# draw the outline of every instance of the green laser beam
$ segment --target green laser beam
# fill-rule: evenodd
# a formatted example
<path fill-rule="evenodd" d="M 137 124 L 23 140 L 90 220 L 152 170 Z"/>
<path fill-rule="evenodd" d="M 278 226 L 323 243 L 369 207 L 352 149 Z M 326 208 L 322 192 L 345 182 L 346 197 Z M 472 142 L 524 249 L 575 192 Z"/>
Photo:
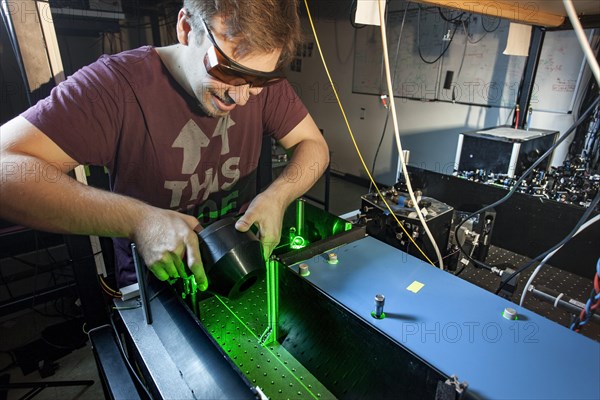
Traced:
<path fill-rule="evenodd" d="M 258 340 L 259 338 L 244 322 L 240 319 L 234 311 L 229 308 L 225 302 L 217 295 L 214 296 L 225 306 L 225 307 L 246 329 L 247 330 Z"/>

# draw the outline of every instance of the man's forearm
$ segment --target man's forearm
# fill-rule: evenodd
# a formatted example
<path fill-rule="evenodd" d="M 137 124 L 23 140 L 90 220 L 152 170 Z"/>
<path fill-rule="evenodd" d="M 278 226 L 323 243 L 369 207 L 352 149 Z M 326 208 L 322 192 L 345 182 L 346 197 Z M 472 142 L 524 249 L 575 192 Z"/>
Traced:
<path fill-rule="evenodd" d="M 30 156 L 2 153 L 1 170 L 0 217 L 7 220 L 37 229 L 59 233 L 89 234 L 98 236 L 131 237 L 135 224 L 143 217 L 144 211 L 153 208 L 134 199 L 83 185 L 60 171 L 57 167 Z"/>
<path fill-rule="evenodd" d="M 146 264 L 160 280 L 179 277 L 187 275 L 183 260 L 194 275 L 197 283 L 202 290 L 206 290 L 208 283 L 203 267 L 196 234 L 192 229 L 199 223 L 194 217 L 154 207 L 132 198 L 84 185 L 71 178 L 55 168 L 52 178 L 40 172 L 54 167 L 34 157 L 2 152 L 1 157 L 1 169 L 0 218 L 9 220 L 37 229 L 61 233 L 81 234 L 114 237 L 127 237 L 135 242 Z"/>

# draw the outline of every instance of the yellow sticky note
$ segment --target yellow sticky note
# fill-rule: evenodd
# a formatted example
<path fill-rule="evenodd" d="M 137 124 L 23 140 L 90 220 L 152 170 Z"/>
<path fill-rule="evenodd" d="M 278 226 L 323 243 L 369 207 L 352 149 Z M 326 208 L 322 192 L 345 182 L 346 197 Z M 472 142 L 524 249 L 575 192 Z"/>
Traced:
<path fill-rule="evenodd" d="M 425 285 L 422 283 L 417 281 L 413 281 L 406 289 L 414 293 L 418 293 Z"/>

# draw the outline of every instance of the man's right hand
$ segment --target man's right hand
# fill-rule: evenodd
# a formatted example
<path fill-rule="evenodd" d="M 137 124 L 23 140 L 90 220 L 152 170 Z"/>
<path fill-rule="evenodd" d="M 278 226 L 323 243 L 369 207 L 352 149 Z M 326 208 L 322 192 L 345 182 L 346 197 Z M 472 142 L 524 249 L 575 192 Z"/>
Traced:
<path fill-rule="evenodd" d="M 202 264 L 197 233 L 193 230 L 198 226 L 198 220 L 192 216 L 182 214 L 171 210 L 155 209 L 151 213 L 145 214 L 143 218 L 134 228 L 132 239 L 136 244 L 145 263 L 157 278 L 163 281 L 171 278 L 188 277 L 183 260 L 185 256 L 189 270 L 194 274 L 199 290 L 204 291 L 208 286 L 208 281 Z"/>

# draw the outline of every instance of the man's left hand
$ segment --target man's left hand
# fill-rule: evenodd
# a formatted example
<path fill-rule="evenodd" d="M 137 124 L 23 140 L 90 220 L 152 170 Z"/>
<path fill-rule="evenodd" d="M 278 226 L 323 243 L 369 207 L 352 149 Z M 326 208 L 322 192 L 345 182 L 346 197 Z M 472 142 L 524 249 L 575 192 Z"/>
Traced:
<path fill-rule="evenodd" d="M 276 246 L 278 245 L 281 236 L 282 222 L 285 207 L 272 197 L 268 198 L 264 193 L 257 195 L 250 204 L 245 214 L 236 223 L 235 228 L 241 232 L 246 232 L 255 224 L 258 228 L 258 237 L 262 244 L 264 260 L 267 260 Z"/>

